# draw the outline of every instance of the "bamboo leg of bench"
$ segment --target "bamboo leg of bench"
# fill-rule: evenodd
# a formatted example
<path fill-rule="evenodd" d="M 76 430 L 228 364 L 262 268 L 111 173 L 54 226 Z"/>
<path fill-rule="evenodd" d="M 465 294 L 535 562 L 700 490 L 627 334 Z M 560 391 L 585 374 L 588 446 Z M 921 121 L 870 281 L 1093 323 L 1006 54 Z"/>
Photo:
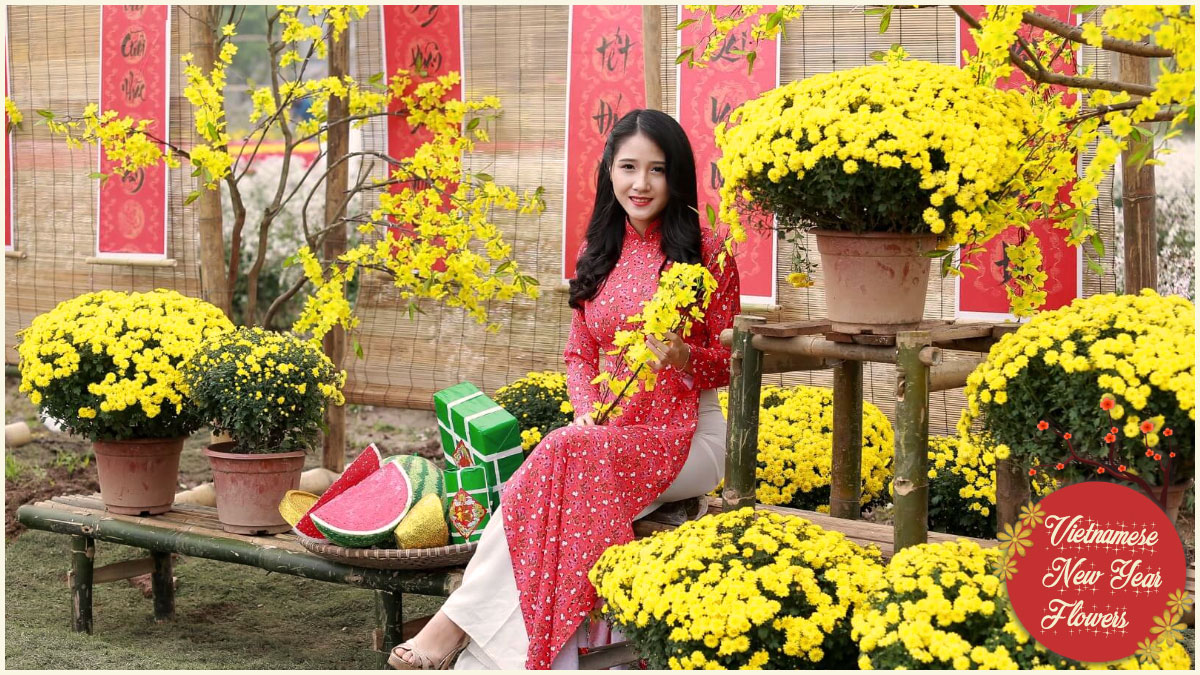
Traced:
<path fill-rule="evenodd" d="M 377 602 L 379 624 L 382 635 L 382 649 L 380 653 L 380 664 L 382 668 L 388 668 L 386 661 L 392 649 L 403 641 L 402 628 L 402 592 L 377 591 L 378 604 Z"/>
<path fill-rule="evenodd" d="M 854 520 L 860 518 L 862 429 L 862 362 L 843 358 L 834 369 L 833 396 L 833 421 L 832 438 L 830 516 Z"/>
<path fill-rule="evenodd" d="M 83 535 L 76 535 L 72 538 L 72 573 L 71 577 L 72 597 L 72 626 L 74 631 L 91 634 L 93 629 L 92 613 L 93 567 L 95 552 L 94 538 Z"/>
<path fill-rule="evenodd" d="M 728 409 L 727 448 L 725 486 L 722 494 L 726 511 L 754 506 L 756 499 L 756 478 L 759 414 L 763 353 L 752 345 L 750 327 L 764 323 L 765 318 L 747 315 L 737 315 L 734 325 Z"/>
<path fill-rule="evenodd" d="M 151 556 L 154 562 L 154 571 L 151 576 L 152 587 L 154 599 L 154 614 L 156 622 L 168 621 L 174 618 L 175 604 L 173 580 L 173 564 L 170 552 L 151 551 Z"/>
<path fill-rule="evenodd" d="M 894 466 L 894 548 L 897 553 L 906 547 L 927 542 L 928 518 L 928 487 L 929 369 L 919 358 L 920 351 L 931 343 L 929 331 L 910 331 L 897 333 L 897 406 L 896 411 L 897 423 Z"/>

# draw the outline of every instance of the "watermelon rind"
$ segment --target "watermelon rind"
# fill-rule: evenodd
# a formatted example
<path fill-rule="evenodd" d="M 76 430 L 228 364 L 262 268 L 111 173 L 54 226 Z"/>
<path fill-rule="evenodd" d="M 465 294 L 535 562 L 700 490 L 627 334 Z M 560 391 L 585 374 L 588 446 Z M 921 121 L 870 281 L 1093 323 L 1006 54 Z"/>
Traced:
<path fill-rule="evenodd" d="M 326 538 L 313 523 L 310 516 L 313 511 L 332 500 L 371 475 L 382 466 L 382 455 L 376 444 L 372 443 L 344 470 L 341 476 L 329 486 L 316 502 L 293 528 L 297 534 L 321 540 Z"/>
<path fill-rule="evenodd" d="M 445 503 L 445 490 L 444 477 L 441 469 L 431 461 L 419 455 L 395 455 L 384 458 L 383 463 L 397 463 L 402 467 L 412 483 L 414 493 L 413 504 L 417 503 L 426 496 L 432 494 L 437 495 L 441 501 Z"/>
<path fill-rule="evenodd" d="M 412 483 L 402 466 L 395 463 L 385 463 L 380 469 L 323 506 L 313 510 L 309 514 L 315 526 L 330 542 L 344 547 L 357 548 L 368 547 L 388 539 L 413 505 L 413 494 Z M 357 506 L 365 507 L 390 508 L 382 518 L 377 518 L 372 522 L 347 522 L 347 510 L 352 510 Z M 403 494 L 398 495 L 390 489 L 402 485 Z"/>

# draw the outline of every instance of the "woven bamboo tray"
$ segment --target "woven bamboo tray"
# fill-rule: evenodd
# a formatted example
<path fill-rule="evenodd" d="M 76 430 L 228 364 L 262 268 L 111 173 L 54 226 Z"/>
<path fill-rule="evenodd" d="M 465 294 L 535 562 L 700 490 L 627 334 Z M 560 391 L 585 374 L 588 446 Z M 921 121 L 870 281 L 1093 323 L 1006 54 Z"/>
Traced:
<path fill-rule="evenodd" d="M 353 566 L 377 569 L 430 569 L 462 565 L 468 562 L 476 550 L 478 542 L 473 542 L 426 549 L 370 549 L 346 548 L 306 537 L 300 536 L 298 538 L 304 547 L 312 553 L 331 560 Z"/>

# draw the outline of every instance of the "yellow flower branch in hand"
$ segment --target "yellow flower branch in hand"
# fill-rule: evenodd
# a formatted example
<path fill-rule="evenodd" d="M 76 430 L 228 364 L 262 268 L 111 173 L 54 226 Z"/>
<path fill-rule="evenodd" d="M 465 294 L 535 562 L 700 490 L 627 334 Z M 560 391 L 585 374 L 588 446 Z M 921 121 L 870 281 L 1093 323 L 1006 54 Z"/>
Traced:
<path fill-rule="evenodd" d="M 607 354 L 617 356 L 631 375 L 626 378 L 615 377 L 606 371 L 593 380 L 593 384 L 605 383 L 614 397 L 610 402 L 594 402 L 597 425 L 620 413 L 617 404 L 643 391 L 653 391 L 658 374 L 646 366 L 656 358 L 645 342 L 648 335 L 662 341 L 669 332 L 686 337 L 690 335 L 694 323 L 703 320 L 705 311 L 718 285 L 711 272 L 704 265 L 675 263 L 660 276 L 658 288 L 653 297 L 643 303 L 642 311 L 628 319 L 630 324 L 641 324 L 641 330 L 622 330 L 616 332 L 613 343 L 614 349 Z"/>

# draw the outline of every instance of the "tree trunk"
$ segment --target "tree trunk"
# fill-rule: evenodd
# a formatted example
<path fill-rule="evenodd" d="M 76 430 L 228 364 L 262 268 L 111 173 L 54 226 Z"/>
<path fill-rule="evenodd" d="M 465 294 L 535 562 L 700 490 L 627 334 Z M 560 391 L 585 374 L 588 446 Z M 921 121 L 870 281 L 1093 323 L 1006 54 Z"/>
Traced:
<path fill-rule="evenodd" d="M 1157 256 L 1158 258 L 1155 219 L 1156 198 L 1155 193 L 1154 166 L 1144 163 L 1135 167 L 1134 157 L 1140 155 L 1146 160 L 1153 158 L 1153 140 L 1149 135 L 1149 125 L 1143 123 L 1140 127 L 1148 133 L 1144 140 L 1136 141 L 1130 136 L 1127 149 L 1122 153 L 1124 242 L 1125 267 L 1124 272 L 1124 293 L 1135 294 L 1144 288 L 1157 289 L 1158 283 Z M 1121 54 L 1119 58 L 1120 80 L 1150 85 L 1150 60 L 1144 57 Z"/>
<path fill-rule="evenodd" d="M 333 471 L 343 471 L 345 462 L 346 418 L 344 406 L 330 406 L 326 413 L 327 431 L 323 443 L 323 467 Z M 325 226 L 329 227 L 343 216 L 343 201 L 347 193 L 349 162 L 339 162 L 326 178 L 325 193 Z M 348 153 L 350 124 L 344 122 L 330 125 L 327 134 L 326 166 L 330 166 Z M 331 77 L 342 77 L 349 74 L 349 51 L 350 31 L 346 30 L 329 48 L 329 73 Z M 324 350 L 336 367 L 340 368 L 345 354 L 346 335 L 342 328 L 334 327 L 325 337 L 323 342 Z M 323 245 L 324 258 L 330 261 L 346 251 L 347 236 L 345 223 L 329 231 Z M 328 118 L 331 122 L 346 118 L 349 114 L 348 99 L 331 96 L 328 102 Z"/>
<path fill-rule="evenodd" d="M 231 287 L 228 282 L 224 245 L 220 190 L 211 190 L 201 187 L 200 197 L 193 203 L 196 210 L 197 229 L 200 242 L 200 261 L 202 288 L 207 300 L 217 306 L 228 316 L 232 318 L 232 298 Z M 189 22 L 190 50 L 195 55 L 195 63 L 207 73 L 215 60 L 215 45 L 212 31 L 214 7 L 205 5 L 191 7 L 188 11 L 194 18 Z M 190 130 L 189 134 L 195 141 L 195 132 Z"/>

